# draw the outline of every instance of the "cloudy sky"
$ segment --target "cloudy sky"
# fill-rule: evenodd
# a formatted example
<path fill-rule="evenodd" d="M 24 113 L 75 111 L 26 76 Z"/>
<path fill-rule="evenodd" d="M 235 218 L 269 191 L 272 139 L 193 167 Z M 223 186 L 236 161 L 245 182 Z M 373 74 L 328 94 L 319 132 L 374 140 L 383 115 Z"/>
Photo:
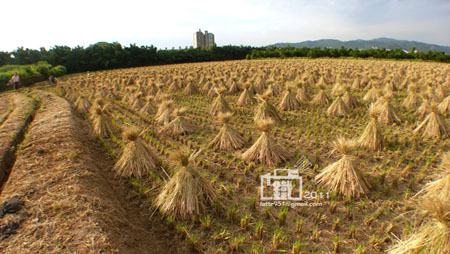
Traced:
<path fill-rule="evenodd" d="M 217 45 L 244 45 L 261 46 L 279 42 L 297 42 L 306 40 L 329 39 L 347 40 L 386 37 L 424 42 L 450 46 L 450 0 L 229 0 L 225 1 L 203 0 L 154 1 L 122 0 L 79 0 L 75 1 L 53 0 L 16 0 L 1 2 L 3 33 L 0 43 L 0 51 L 11 51 L 20 46 L 37 49 L 43 46 L 49 48 L 54 45 L 85 46 L 101 41 L 113 42 L 117 41 L 125 45 L 132 43 L 140 45 L 154 45 L 160 48 L 183 47 L 192 45 L 193 33 L 200 28 L 214 33 Z"/>

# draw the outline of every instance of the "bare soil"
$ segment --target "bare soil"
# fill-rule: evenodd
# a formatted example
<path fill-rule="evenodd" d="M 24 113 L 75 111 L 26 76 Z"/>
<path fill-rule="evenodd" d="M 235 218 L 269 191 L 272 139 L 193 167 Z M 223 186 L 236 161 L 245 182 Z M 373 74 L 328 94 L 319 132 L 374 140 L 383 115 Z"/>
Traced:
<path fill-rule="evenodd" d="M 72 111 L 71 106 L 66 100 L 50 93 L 34 90 L 32 94 L 39 97 L 42 104 L 17 155 L 15 164 L 0 196 L 0 203 L 15 195 L 25 201 L 25 207 L 16 214 L 9 214 L 0 220 L 2 226 L 9 220 L 21 224 L 16 234 L 0 241 L 0 253 L 189 253 L 189 247 L 176 237 L 174 231 L 168 228 L 159 216 L 150 217 L 154 210 L 143 206 L 139 196 L 131 187 L 115 178 L 111 170 L 113 163 L 106 155 L 95 136 L 90 130 L 90 126 Z"/>
<path fill-rule="evenodd" d="M 13 103 L 12 97 L 15 95 L 13 93 L 12 96 L 9 94 L 1 94 L 0 97 L 0 127 L 4 122 L 12 111 L 11 109 L 12 109 L 11 107 Z"/>
<path fill-rule="evenodd" d="M 32 114 L 35 108 L 35 106 L 30 98 L 22 94 L 16 93 L 10 93 L 1 97 L 0 110 L 0 194 L 2 183 L 6 180 L 13 162 L 14 162 L 14 150 L 16 149 L 16 145 L 22 140 L 25 129 L 28 124 L 32 119 Z"/>

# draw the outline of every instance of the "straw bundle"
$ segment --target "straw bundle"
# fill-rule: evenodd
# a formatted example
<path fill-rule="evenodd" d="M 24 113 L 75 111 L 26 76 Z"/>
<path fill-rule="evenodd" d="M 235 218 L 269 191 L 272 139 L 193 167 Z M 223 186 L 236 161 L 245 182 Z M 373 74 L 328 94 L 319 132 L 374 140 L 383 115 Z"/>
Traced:
<path fill-rule="evenodd" d="M 232 150 L 239 149 L 243 147 L 245 143 L 245 141 L 241 134 L 228 124 L 228 123 L 231 118 L 232 114 L 230 113 L 223 114 L 219 112 L 218 116 L 220 121 L 223 125 L 216 137 L 211 141 L 208 146 L 223 150 Z"/>
<path fill-rule="evenodd" d="M 322 170 L 315 178 L 316 182 L 327 187 L 329 191 L 333 191 L 341 195 L 348 197 L 354 197 L 359 198 L 360 196 L 368 194 L 369 190 L 369 184 L 356 168 L 354 166 L 351 157 L 347 153 L 354 147 L 355 143 L 340 136 L 336 141 L 332 143 L 334 149 L 342 154 L 341 159 L 332 164 L 329 165 Z"/>
<path fill-rule="evenodd" d="M 186 108 L 182 108 L 180 109 L 176 109 L 174 112 L 174 119 L 164 126 L 160 131 L 160 133 L 165 133 L 174 135 L 177 134 L 185 134 L 193 132 L 195 128 L 183 117 L 184 113 L 188 110 Z"/>
<path fill-rule="evenodd" d="M 289 87 L 287 87 L 279 106 L 281 110 L 286 111 L 295 110 L 299 108 L 300 107 L 300 103 L 299 102 L 295 97 L 291 91 Z"/>
<path fill-rule="evenodd" d="M 254 105 L 256 102 L 256 100 L 251 94 L 248 90 L 249 89 L 245 88 L 239 97 L 237 103 L 238 106 L 247 106 Z"/>
<path fill-rule="evenodd" d="M 271 120 L 275 122 L 283 121 L 282 120 L 277 111 L 275 107 L 262 97 L 258 96 L 258 98 L 261 102 L 258 106 L 258 107 L 255 114 L 254 119 L 255 122 L 259 122 L 269 120 Z"/>
<path fill-rule="evenodd" d="M 114 170 L 116 171 L 117 175 L 125 177 L 135 177 L 141 179 L 152 171 L 157 171 L 156 173 L 160 175 L 162 174 L 158 170 L 160 163 L 157 158 L 154 152 L 144 143 L 140 140 L 138 138 L 139 135 L 137 129 L 131 129 L 124 132 L 123 138 L 127 143 L 123 148 L 121 156 L 114 166 Z"/>
<path fill-rule="evenodd" d="M 169 215 L 175 218 L 184 220 L 189 218 L 193 219 L 194 217 L 203 213 L 209 208 L 213 206 L 218 199 L 218 197 L 215 191 L 205 179 L 194 169 L 188 166 L 188 157 L 184 155 L 181 155 L 176 159 L 180 160 L 181 164 L 179 169 L 174 176 L 171 177 L 169 181 L 165 183 L 160 193 L 156 198 L 155 205 L 157 207 L 167 215 Z"/>
<path fill-rule="evenodd" d="M 316 104 L 323 105 L 329 104 L 329 99 L 325 92 L 323 88 L 321 88 L 319 92 L 314 97 L 312 101 L 312 103 Z"/>
<path fill-rule="evenodd" d="M 210 112 L 211 115 L 216 115 L 219 113 L 223 113 L 232 112 L 232 111 L 230 107 L 224 98 L 223 99 L 222 93 L 219 93 L 217 98 L 214 101 L 211 107 Z"/>
<path fill-rule="evenodd" d="M 448 126 L 447 125 L 445 121 L 442 117 L 438 112 L 436 106 L 431 106 L 431 111 L 423 121 L 419 125 L 414 131 L 414 133 L 421 132 L 423 137 L 434 138 L 438 137 L 438 138 L 446 136 L 448 136 L 449 132 Z"/>
<path fill-rule="evenodd" d="M 258 127 L 262 132 L 261 136 L 258 139 L 247 151 L 243 153 L 242 158 L 247 162 L 252 162 L 252 161 L 265 164 L 269 166 L 274 166 L 286 161 L 290 158 L 291 154 L 280 145 L 276 143 L 274 139 L 269 134 L 270 129 L 272 128 L 274 123 L 271 119 L 267 121 L 261 121 L 258 125 Z"/>
<path fill-rule="evenodd" d="M 367 148 L 373 150 L 375 150 L 382 149 L 384 145 L 384 139 L 381 133 L 376 117 L 376 111 L 373 104 L 370 105 L 369 111 L 370 119 L 368 124 L 358 141 L 360 147 Z"/>
<path fill-rule="evenodd" d="M 335 99 L 335 101 L 328 107 L 327 111 L 327 115 L 332 116 L 344 116 L 348 114 L 346 105 L 345 104 L 340 96 Z"/>

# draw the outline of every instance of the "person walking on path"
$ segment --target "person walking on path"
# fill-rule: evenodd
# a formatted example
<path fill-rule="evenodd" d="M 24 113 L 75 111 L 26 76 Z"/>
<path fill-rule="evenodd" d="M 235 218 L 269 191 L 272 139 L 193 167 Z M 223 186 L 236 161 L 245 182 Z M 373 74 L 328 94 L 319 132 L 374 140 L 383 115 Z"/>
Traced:
<path fill-rule="evenodd" d="M 57 77 L 51 76 L 50 75 L 49 80 L 52 84 L 57 85 L 58 80 L 55 78 Z"/>
<path fill-rule="evenodd" d="M 13 76 L 11 78 L 9 82 L 10 85 L 13 85 L 13 89 L 16 90 L 17 90 L 17 88 L 20 84 L 20 82 L 21 80 L 19 75 L 16 71 Z"/>

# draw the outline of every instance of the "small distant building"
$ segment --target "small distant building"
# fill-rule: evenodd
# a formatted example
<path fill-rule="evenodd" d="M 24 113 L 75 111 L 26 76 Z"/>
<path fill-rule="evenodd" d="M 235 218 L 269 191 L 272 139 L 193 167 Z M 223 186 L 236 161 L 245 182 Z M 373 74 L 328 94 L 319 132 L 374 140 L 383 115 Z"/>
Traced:
<path fill-rule="evenodd" d="M 204 32 L 206 33 L 203 33 L 200 28 L 199 31 L 195 32 L 193 38 L 194 49 L 195 48 L 208 48 L 214 45 L 215 43 L 215 39 L 214 34 L 210 33 L 207 31 Z"/>

